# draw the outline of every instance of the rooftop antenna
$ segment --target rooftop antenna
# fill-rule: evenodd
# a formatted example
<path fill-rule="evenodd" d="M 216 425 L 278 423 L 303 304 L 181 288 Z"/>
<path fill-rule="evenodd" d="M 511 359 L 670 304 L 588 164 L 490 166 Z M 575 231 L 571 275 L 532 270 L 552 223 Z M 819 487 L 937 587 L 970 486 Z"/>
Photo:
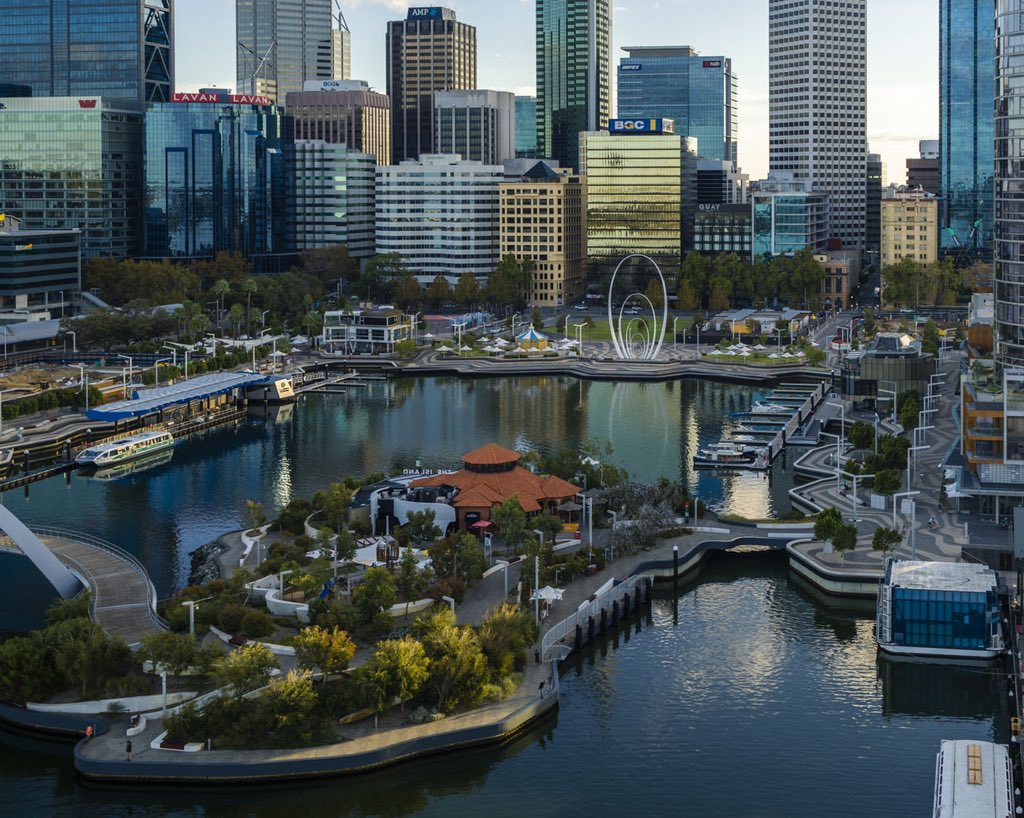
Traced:
<path fill-rule="evenodd" d="M 257 93 L 256 84 L 257 78 L 260 72 L 264 67 L 268 58 L 276 45 L 276 39 L 273 39 L 263 55 L 259 60 L 255 68 L 250 76 L 250 92 L 253 96 Z M 257 56 L 253 49 L 249 47 L 239 40 L 237 44 L 239 50 L 243 52 L 243 66 L 247 66 L 249 61 L 244 55 L 247 54 L 253 57 L 254 63 Z"/>
<path fill-rule="evenodd" d="M 340 0 L 334 0 L 336 12 L 332 15 L 340 30 L 347 32 L 351 32 L 341 9 Z"/>

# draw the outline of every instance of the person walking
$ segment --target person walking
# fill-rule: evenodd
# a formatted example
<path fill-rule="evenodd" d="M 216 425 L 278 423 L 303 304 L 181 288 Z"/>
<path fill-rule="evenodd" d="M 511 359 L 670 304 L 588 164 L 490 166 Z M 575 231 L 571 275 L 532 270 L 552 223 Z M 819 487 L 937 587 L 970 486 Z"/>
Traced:
<path fill-rule="evenodd" d="M 126 748 L 127 760 L 130 762 L 132 759 L 132 755 L 133 749 L 131 740 L 129 739 L 126 743 Z"/>

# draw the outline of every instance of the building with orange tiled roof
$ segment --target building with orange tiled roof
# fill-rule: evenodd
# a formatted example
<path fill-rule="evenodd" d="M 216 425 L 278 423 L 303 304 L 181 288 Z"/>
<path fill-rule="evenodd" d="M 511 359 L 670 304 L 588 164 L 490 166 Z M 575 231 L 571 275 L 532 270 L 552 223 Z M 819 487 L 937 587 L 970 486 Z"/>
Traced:
<path fill-rule="evenodd" d="M 540 476 L 518 465 L 520 458 L 519 454 L 491 442 L 462 456 L 463 468 L 455 472 L 435 475 L 414 480 L 409 485 L 410 490 L 421 488 L 446 489 L 450 491 L 450 504 L 456 511 L 458 528 L 467 529 L 475 523 L 489 520 L 492 508 L 515 496 L 526 515 L 556 513 L 561 504 L 572 499 L 581 489 L 573 484 L 555 476 Z"/>

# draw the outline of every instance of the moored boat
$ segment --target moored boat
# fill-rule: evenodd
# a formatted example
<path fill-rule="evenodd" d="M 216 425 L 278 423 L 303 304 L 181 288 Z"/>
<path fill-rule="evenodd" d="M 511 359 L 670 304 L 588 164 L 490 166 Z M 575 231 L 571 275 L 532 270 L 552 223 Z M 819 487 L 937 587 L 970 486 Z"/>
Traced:
<path fill-rule="evenodd" d="M 942 740 L 937 756 L 932 818 L 1009 818 L 1014 815 L 1012 773 L 1009 754 L 1006 746 L 979 740 Z"/>
<path fill-rule="evenodd" d="M 174 444 L 174 437 L 168 431 L 149 431 L 90 446 L 75 457 L 75 464 L 82 467 L 102 468 L 116 465 L 152 455 L 172 448 Z"/>
<path fill-rule="evenodd" d="M 693 464 L 695 468 L 729 468 L 758 469 L 765 468 L 767 464 L 767 457 L 764 449 L 742 443 L 730 441 L 721 441 L 702 449 L 698 455 L 693 458 Z"/>

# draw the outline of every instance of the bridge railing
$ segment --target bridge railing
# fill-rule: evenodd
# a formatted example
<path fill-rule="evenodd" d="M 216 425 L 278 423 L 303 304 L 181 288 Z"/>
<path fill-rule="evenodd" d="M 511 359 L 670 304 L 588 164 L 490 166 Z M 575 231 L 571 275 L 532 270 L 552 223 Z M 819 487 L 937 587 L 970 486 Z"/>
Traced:
<path fill-rule="evenodd" d="M 541 649 L 542 656 L 547 659 L 549 650 L 568 635 L 574 633 L 577 626 L 585 627 L 590 617 L 598 615 L 606 600 L 614 596 L 618 597 L 624 594 L 632 595 L 637 587 L 645 582 L 647 578 L 639 575 L 634 575 L 613 586 L 594 598 L 567 618 L 553 625 L 542 638 Z"/>
<path fill-rule="evenodd" d="M 139 559 L 122 548 L 102 539 L 81 532 L 60 528 L 41 526 L 33 526 L 29 529 L 39 537 L 53 537 L 86 544 L 111 554 L 130 564 L 147 584 L 149 595 L 149 615 L 153 624 L 162 629 L 169 629 L 169 623 L 157 613 L 157 593 L 148 572 Z"/>

